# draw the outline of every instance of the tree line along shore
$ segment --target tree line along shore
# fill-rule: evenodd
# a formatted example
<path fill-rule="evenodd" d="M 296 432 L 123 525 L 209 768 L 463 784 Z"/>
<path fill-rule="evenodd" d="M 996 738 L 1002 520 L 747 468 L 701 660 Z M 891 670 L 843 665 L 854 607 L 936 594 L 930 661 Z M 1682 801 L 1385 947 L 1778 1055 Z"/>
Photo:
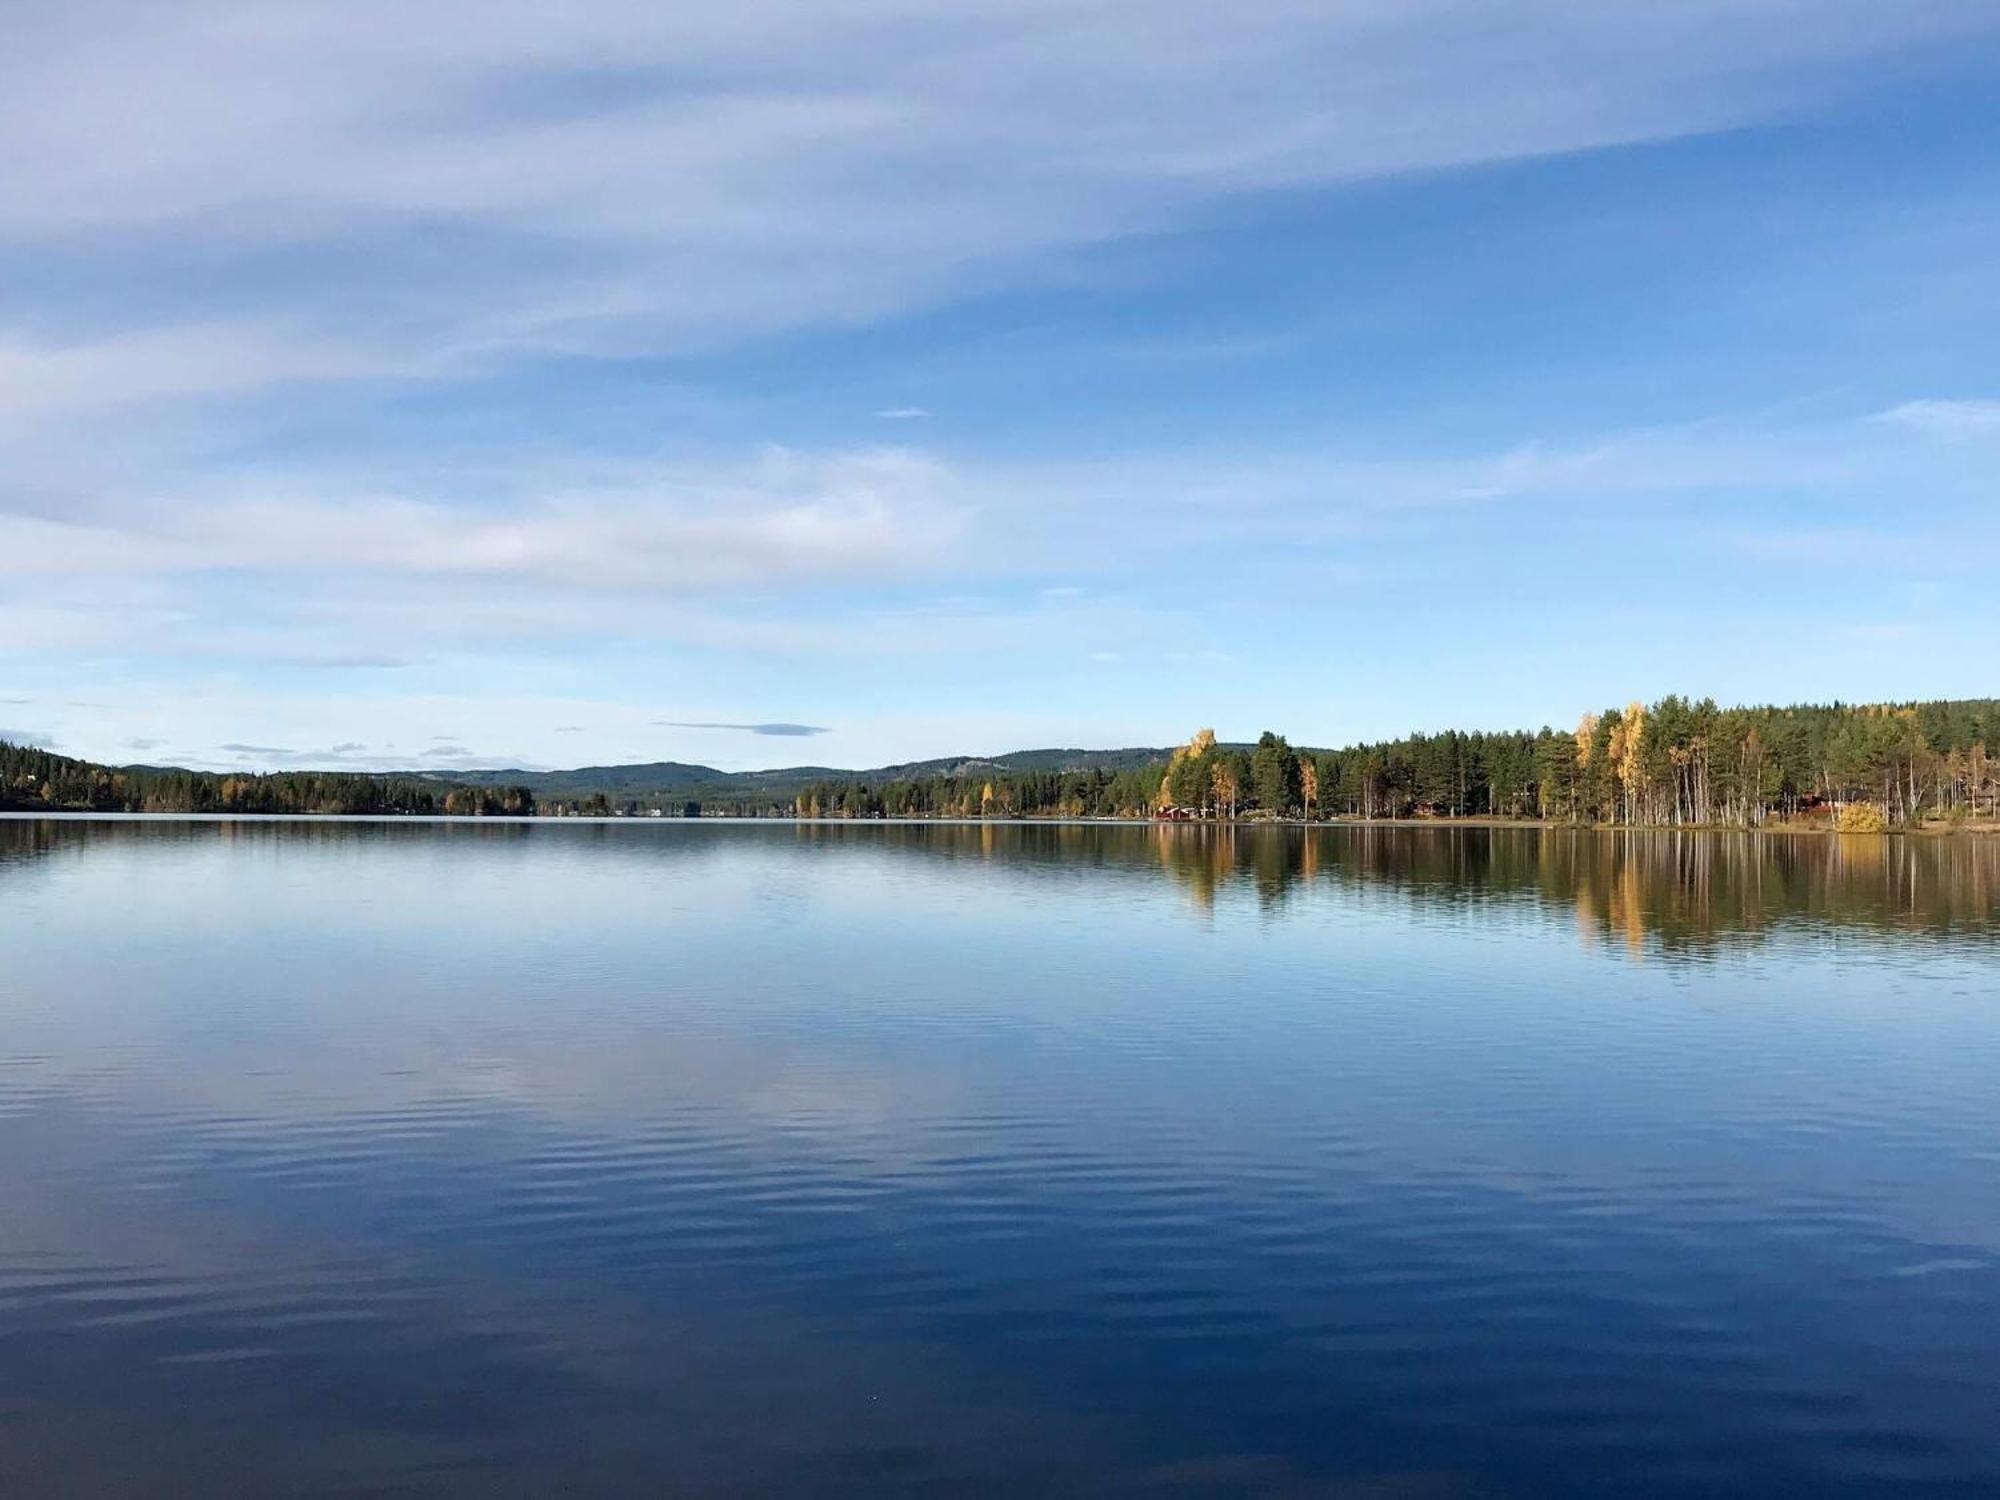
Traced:
<path fill-rule="evenodd" d="M 1961 700 L 1889 705 L 1720 708 L 1712 701 L 1670 697 L 1584 715 L 1574 729 L 1492 733 L 1449 731 L 1329 750 L 1295 747 L 1269 731 L 1252 746 L 1224 745 L 1203 729 L 1159 765 L 1128 770 L 930 778 L 873 785 L 855 778 L 817 782 L 798 795 L 794 811 L 807 816 L 1042 815 L 1232 819 L 1518 819 L 1616 826 L 1761 826 L 1778 823 L 1869 831 L 1937 822 L 1968 825 L 2000 817 L 2000 770 L 1987 748 L 2000 742 L 2000 700 Z"/>
<path fill-rule="evenodd" d="M 917 776 L 815 773 L 789 790 L 762 772 L 756 790 L 733 788 L 726 772 L 702 786 L 538 798 L 528 785 L 473 785 L 409 775 L 306 771 L 248 774 L 102 765 L 0 742 L 0 810 L 301 814 L 795 816 L 820 818 L 1041 817 L 1173 819 L 1513 819 L 1614 826 L 1830 827 L 1858 833 L 1930 826 L 1981 826 L 2000 820 L 2000 770 L 1988 748 L 2000 744 L 2000 698 L 1895 704 L 1720 708 L 1712 701 L 1670 696 L 1584 715 L 1573 729 L 1506 732 L 1447 731 L 1330 750 L 1296 747 L 1274 731 L 1247 745 L 1221 744 L 1209 730 L 1130 765 L 1021 770 L 972 761 L 955 770 Z"/>
<path fill-rule="evenodd" d="M 351 772 L 291 771 L 268 773 L 216 773 L 173 768 L 113 767 L 0 741 L 0 812 L 67 811 L 75 812 L 479 816 L 526 816 L 538 812 L 536 800 L 525 787 L 467 786 L 421 778 Z"/>

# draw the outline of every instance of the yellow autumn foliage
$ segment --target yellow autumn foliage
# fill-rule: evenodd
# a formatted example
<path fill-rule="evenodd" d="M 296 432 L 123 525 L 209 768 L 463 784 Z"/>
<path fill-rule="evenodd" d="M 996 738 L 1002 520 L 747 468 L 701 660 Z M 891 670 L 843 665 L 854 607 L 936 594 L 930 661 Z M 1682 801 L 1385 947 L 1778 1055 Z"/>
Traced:
<path fill-rule="evenodd" d="M 1887 831 L 1889 825 L 1886 811 L 1878 804 L 1871 802 L 1849 802 L 1839 809 L 1835 825 L 1838 832 L 1850 834 L 1879 834 Z"/>
<path fill-rule="evenodd" d="M 1639 788 L 1644 782 L 1643 750 L 1645 741 L 1646 713 L 1644 704 L 1635 701 L 1628 705 L 1621 722 L 1621 731 L 1614 757 L 1619 778 L 1629 791 Z"/>
<path fill-rule="evenodd" d="M 1174 767 L 1184 760 L 1198 760 L 1204 758 L 1217 742 L 1213 728 L 1202 728 L 1197 730 L 1188 743 L 1174 751 L 1161 784 L 1159 800 L 1163 805 L 1172 802 L 1170 789 Z"/>

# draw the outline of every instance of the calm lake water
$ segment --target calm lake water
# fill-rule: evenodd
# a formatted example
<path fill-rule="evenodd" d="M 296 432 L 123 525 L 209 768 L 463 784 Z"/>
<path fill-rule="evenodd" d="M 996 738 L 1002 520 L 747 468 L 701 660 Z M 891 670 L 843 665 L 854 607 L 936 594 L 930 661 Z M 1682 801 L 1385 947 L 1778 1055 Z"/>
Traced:
<path fill-rule="evenodd" d="M 1086 826 L 288 823 L 0 820 L 0 1493 L 11 1495 L 1243 1495 L 1367 1497 L 2000 1494 L 2000 842 L 1463 830 L 1213 830 Z"/>

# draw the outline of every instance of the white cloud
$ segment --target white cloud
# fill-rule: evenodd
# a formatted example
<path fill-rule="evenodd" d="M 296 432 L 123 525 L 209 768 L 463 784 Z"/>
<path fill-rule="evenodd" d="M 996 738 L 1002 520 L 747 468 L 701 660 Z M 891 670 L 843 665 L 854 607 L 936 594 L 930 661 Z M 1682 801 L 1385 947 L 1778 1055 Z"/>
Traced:
<path fill-rule="evenodd" d="M 1924 399 L 1909 401 L 1876 414 L 1871 420 L 1904 426 L 1924 433 L 1951 438 L 1960 438 L 2000 432 L 2000 400 L 1958 399 Z"/>
<path fill-rule="evenodd" d="M 0 512 L 0 575 L 168 574 L 222 569 L 444 575 L 672 592 L 822 579 L 895 576 L 920 569 L 956 546 L 960 522 L 951 471 L 936 461 L 903 450 L 880 449 L 812 456 L 773 449 L 747 467 L 667 469 L 642 488 L 560 493 L 516 505 L 452 506 L 430 501 L 364 496 L 342 501 L 251 494 L 237 499 L 190 498 L 103 506 L 97 515 L 72 521 Z M 355 657 L 341 653 L 323 664 L 351 664 Z"/>

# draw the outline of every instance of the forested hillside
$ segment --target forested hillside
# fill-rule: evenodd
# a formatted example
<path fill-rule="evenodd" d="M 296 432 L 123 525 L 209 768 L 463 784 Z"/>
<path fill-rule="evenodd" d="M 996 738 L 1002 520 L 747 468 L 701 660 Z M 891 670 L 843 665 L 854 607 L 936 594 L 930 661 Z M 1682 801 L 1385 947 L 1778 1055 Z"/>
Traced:
<path fill-rule="evenodd" d="M 989 757 L 956 756 L 901 764 L 860 772 L 817 765 L 730 772 L 699 764 L 664 762 L 588 767 L 559 771 L 462 770 L 451 773 L 452 782 L 480 786 L 509 785 L 527 788 L 548 810 L 582 811 L 607 805 L 627 812 L 682 811 L 688 802 L 741 811 L 753 810 L 789 816 L 802 789 L 811 785 L 866 780 L 869 784 L 1024 773 L 1070 772 L 1101 768 L 1112 771 L 1163 764 L 1171 752 L 1160 747 L 1105 750 L 1037 748 Z"/>

